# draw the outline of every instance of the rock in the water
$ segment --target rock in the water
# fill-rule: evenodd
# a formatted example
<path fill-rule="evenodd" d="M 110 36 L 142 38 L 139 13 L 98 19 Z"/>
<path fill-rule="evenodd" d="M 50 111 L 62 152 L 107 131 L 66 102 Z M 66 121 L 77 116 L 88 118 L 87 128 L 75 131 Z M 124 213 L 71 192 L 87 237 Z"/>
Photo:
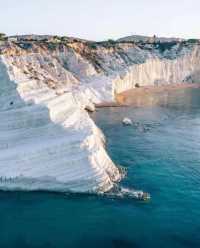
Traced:
<path fill-rule="evenodd" d="M 132 125 L 133 124 L 131 119 L 127 118 L 124 118 L 122 122 L 123 124 L 129 126 L 127 125 Z"/>

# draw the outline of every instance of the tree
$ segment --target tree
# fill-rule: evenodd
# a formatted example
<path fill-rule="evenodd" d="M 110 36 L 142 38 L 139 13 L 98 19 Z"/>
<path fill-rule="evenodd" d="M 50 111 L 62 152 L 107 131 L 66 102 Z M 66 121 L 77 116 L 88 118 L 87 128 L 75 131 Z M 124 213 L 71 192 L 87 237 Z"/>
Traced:
<path fill-rule="evenodd" d="M 188 43 L 198 43 L 200 41 L 197 39 L 188 39 Z"/>
<path fill-rule="evenodd" d="M 116 42 L 114 40 L 110 39 L 108 41 L 109 44 L 113 44 L 113 46 Z"/>

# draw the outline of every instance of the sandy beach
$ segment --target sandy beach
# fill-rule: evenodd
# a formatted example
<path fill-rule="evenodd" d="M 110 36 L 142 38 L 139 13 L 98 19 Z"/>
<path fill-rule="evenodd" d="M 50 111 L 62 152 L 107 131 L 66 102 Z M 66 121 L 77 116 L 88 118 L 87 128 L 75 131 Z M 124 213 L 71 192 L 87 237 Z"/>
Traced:
<path fill-rule="evenodd" d="M 169 97 L 170 93 L 175 91 L 182 90 L 190 88 L 200 88 L 200 84 L 198 83 L 179 83 L 181 84 L 176 84 L 157 86 L 146 86 L 138 88 L 135 88 L 116 95 L 116 99 L 117 103 L 116 102 L 115 106 L 119 106 L 126 105 L 124 106 L 131 105 L 138 106 L 149 105 L 153 105 L 161 101 L 164 101 L 165 97 Z M 103 105 L 107 107 L 107 104 Z"/>

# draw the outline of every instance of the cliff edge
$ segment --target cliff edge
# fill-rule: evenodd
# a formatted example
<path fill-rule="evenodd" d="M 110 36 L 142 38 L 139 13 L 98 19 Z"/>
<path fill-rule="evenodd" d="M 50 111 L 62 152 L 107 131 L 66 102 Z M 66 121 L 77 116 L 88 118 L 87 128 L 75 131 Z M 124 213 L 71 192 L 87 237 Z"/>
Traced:
<path fill-rule="evenodd" d="M 95 42 L 66 37 L 50 36 L 39 36 L 31 35 L 25 36 L 9 37 L 0 41 L 0 168 L 0 189 L 7 190 L 42 190 L 80 192 L 104 192 L 110 190 L 116 182 L 121 179 L 120 171 L 114 164 L 107 154 L 104 147 L 104 137 L 102 133 L 90 118 L 86 110 L 94 110 L 94 105 L 104 102 L 115 101 L 115 95 L 138 86 L 184 83 L 198 83 L 200 79 L 200 44 L 198 40 L 127 40 Z"/>

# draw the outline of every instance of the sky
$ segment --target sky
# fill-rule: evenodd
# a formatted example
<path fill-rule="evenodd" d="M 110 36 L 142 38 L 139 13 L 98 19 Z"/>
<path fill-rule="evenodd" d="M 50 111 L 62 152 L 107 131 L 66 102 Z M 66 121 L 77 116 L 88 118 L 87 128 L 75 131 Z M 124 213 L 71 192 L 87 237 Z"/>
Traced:
<path fill-rule="evenodd" d="M 153 36 L 154 34 L 158 36 L 192 38 L 200 38 L 200 30 L 199 26 L 200 22 L 200 0 L 0 0 L 0 31 L 8 35 L 25 34 L 50 34 L 71 36 L 93 40 L 97 40 L 114 39 L 135 34 Z"/>

